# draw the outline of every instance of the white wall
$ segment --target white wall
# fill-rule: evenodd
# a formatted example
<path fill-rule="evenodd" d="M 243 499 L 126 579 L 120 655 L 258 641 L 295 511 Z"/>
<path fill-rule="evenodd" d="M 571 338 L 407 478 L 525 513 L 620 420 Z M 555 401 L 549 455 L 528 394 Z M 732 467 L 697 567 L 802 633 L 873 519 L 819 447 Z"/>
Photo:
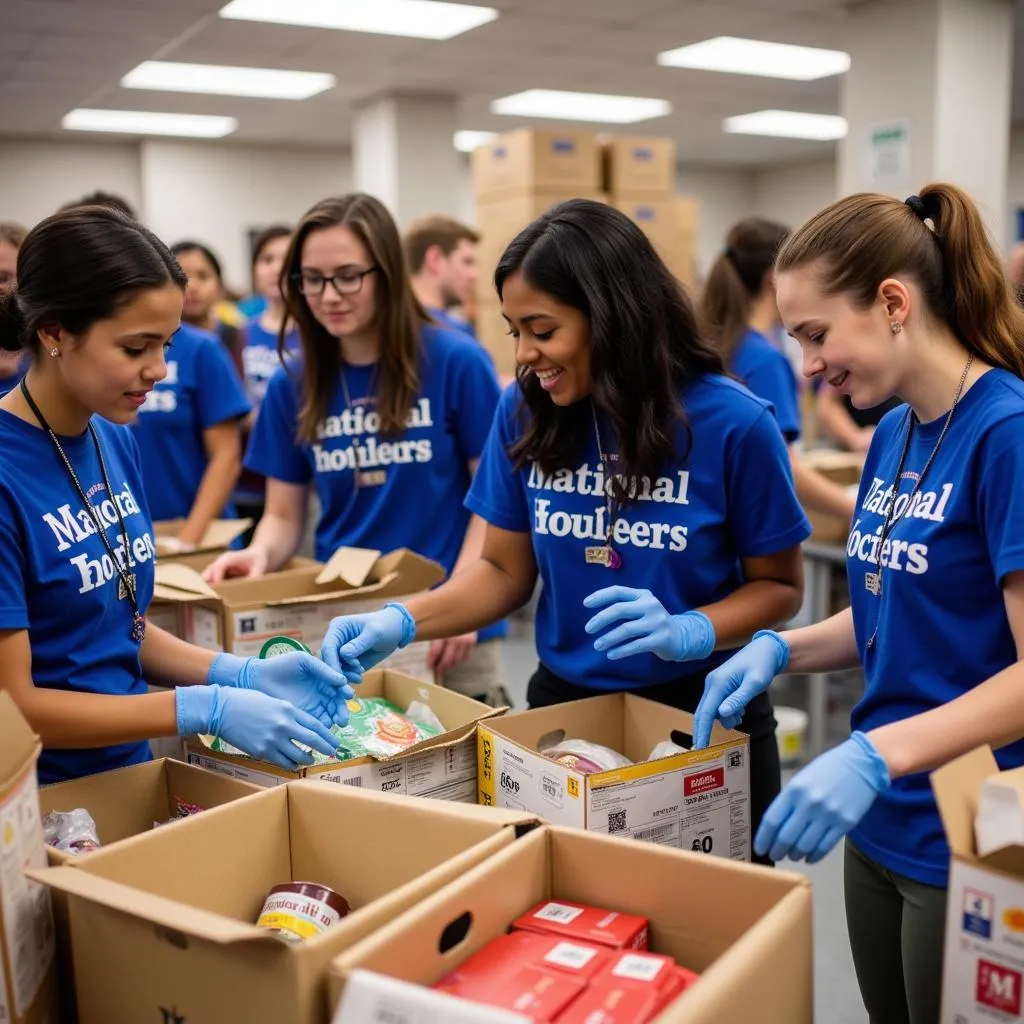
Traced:
<path fill-rule="evenodd" d="M 778 222 L 795 229 L 812 215 L 837 199 L 837 167 L 835 158 L 811 162 L 761 170 L 752 176 L 752 213 Z"/>
<path fill-rule="evenodd" d="M 697 259 L 698 281 L 704 277 L 723 248 L 725 235 L 734 222 L 752 214 L 752 177 L 749 172 L 682 165 L 678 169 L 677 188 L 679 193 L 696 199 L 699 204 Z"/>

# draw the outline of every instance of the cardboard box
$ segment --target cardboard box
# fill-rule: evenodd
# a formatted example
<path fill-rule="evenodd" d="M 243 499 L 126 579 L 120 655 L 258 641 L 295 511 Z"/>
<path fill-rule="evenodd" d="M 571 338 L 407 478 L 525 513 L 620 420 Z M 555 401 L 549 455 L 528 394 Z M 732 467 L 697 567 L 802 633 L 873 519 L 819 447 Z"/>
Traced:
<path fill-rule="evenodd" d="M 671 740 L 687 748 L 692 744 L 693 715 L 632 694 L 605 695 L 482 722 L 478 725 L 479 803 L 530 811 L 556 824 L 710 853 L 737 860 L 750 859 L 749 738 L 715 724 L 711 747 L 649 762 L 645 760 L 660 741 Z M 586 775 L 538 754 L 538 749 L 565 737 L 580 738 L 608 746 L 638 763 L 623 769 Z"/>
<path fill-rule="evenodd" d="M 42 745 L 6 691 L 0 691 L 0 1020 L 14 1024 L 49 1024 L 59 1019 L 54 961 L 54 929 L 49 892 L 24 874 L 24 869 L 41 868 L 47 863 L 41 823 L 36 764 Z"/>
<path fill-rule="evenodd" d="M 510 378 L 515 377 L 517 369 L 516 354 L 516 341 L 509 332 L 509 325 L 502 315 L 500 304 L 495 298 L 478 302 L 474 325 L 477 339 L 490 355 L 500 376 Z"/>
<path fill-rule="evenodd" d="M 677 171 L 675 140 L 665 137 L 621 136 L 608 136 L 600 139 L 602 157 L 603 189 L 616 198 L 637 197 L 647 199 L 669 199 L 675 191 Z"/>
<path fill-rule="evenodd" d="M 292 773 L 268 763 L 213 750 L 210 737 L 191 738 L 186 744 L 186 755 L 189 763 L 261 786 L 275 786 L 303 777 L 381 792 L 475 804 L 477 797 L 477 753 L 475 727 L 478 721 L 500 715 L 506 709 L 495 709 L 451 690 L 391 671 L 377 670 L 367 674 L 358 688 L 357 697 L 383 697 L 405 710 L 414 700 L 428 705 L 447 727 L 447 732 L 415 744 L 402 753 L 386 759 L 367 757 L 317 765 Z"/>
<path fill-rule="evenodd" d="M 327 627 L 334 616 L 378 610 L 390 601 L 402 601 L 441 582 L 445 571 L 437 564 L 404 548 L 384 555 L 374 551 L 341 547 L 325 565 L 314 563 L 286 569 L 254 579 L 231 579 L 211 587 L 196 570 L 184 565 L 159 563 L 156 567 L 156 585 L 149 617 L 163 625 L 173 617 L 175 635 L 209 649 L 230 651 L 241 656 L 258 656 L 265 641 L 275 635 L 288 635 L 304 643 L 317 654 Z M 414 643 L 391 656 L 387 666 L 432 681 L 435 673 L 426 666 L 427 643 Z"/>
<path fill-rule="evenodd" d="M 692 286 L 695 280 L 696 235 L 691 225 L 695 217 L 695 205 L 692 200 L 680 198 L 644 199 L 620 197 L 612 197 L 612 204 L 640 226 L 672 273 L 685 285 Z"/>
<path fill-rule="evenodd" d="M 831 481 L 845 487 L 856 487 L 860 480 L 864 462 L 864 454 L 826 449 L 815 449 L 801 452 L 801 460 Z M 846 544 L 850 530 L 850 523 L 845 519 L 812 510 L 804 510 L 812 526 L 811 542 L 826 544 Z"/>
<path fill-rule="evenodd" d="M 504 133 L 473 151 L 471 159 L 475 194 L 479 199 L 528 190 L 541 190 L 571 192 L 595 192 L 600 188 L 601 166 L 596 135 L 585 131 L 522 128 Z"/>
<path fill-rule="evenodd" d="M 1001 773 L 989 747 L 980 747 L 932 773 L 930 779 L 952 856 L 948 890 L 941 1016 L 941 1024 L 989 1024 L 993 1021 L 1020 1020 L 1024 985 L 1024 846 L 1012 840 L 980 856 L 975 843 L 975 818 L 986 783 L 994 779 L 1010 779 L 1018 788 L 1021 784 L 1021 770 Z"/>
<path fill-rule="evenodd" d="M 739 864 L 642 843 L 631 843 L 558 827 L 544 827 L 516 843 L 339 956 L 330 968 L 333 1003 L 343 996 L 334 1024 L 347 1024 L 379 1019 L 362 1007 L 362 1016 L 348 1015 L 348 1003 L 361 997 L 353 972 L 360 971 L 428 987 L 504 931 L 515 918 L 540 901 L 559 900 L 606 906 L 650 919 L 650 947 L 702 976 L 657 1018 L 658 1024 L 718 1024 L 753 1021 L 763 1024 L 809 1024 L 813 1018 L 811 891 L 808 879 L 792 873 Z M 375 1005 L 389 1007 L 395 1020 L 414 1019 L 419 989 L 387 990 Z M 437 1020 L 457 1019 L 438 1011 Z"/>
<path fill-rule="evenodd" d="M 218 519 L 212 521 L 206 529 L 200 541 L 189 554 L 206 553 L 219 553 L 229 548 L 232 543 L 243 535 L 252 525 L 252 519 Z M 179 556 L 173 547 L 161 543 L 164 538 L 177 538 L 186 521 L 183 517 L 178 519 L 155 521 L 153 525 L 153 534 L 158 558 L 175 558 Z"/>
<path fill-rule="evenodd" d="M 68 895 L 81 1024 L 117 1021 L 186 1020 L 191 1024 L 273 1020 L 299 1024 L 320 1024 L 328 1018 L 326 968 L 339 953 L 514 841 L 518 831 L 537 824 L 527 815 L 497 815 L 472 807 L 380 796 L 351 789 L 300 782 L 232 803 L 101 850 L 78 863 L 32 872 L 32 877 Z M 335 927 L 303 943 L 290 943 L 255 924 L 270 888 L 287 880 L 315 881 L 345 896 L 353 911 Z"/>

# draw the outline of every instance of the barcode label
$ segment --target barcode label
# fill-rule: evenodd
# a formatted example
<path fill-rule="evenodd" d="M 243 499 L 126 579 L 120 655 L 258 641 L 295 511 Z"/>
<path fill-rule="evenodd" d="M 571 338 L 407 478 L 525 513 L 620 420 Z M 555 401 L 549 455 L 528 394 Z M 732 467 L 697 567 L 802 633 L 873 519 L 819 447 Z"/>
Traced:
<path fill-rule="evenodd" d="M 363 780 L 359 775 L 341 780 L 344 785 L 359 787 L 363 787 Z M 385 1018 L 379 1018 L 382 1020 Z"/>
<path fill-rule="evenodd" d="M 532 915 L 537 919 L 565 924 L 570 924 L 583 913 L 583 909 L 556 903 L 548 903 Z"/>
<path fill-rule="evenodd" d="M 560 942 L 548 952 L 544 958 L 544 961 L 560 966 L 578 969 L 585 967 L 597 953 L 596 949 L 565 942 Z"/>
<path fill-rule="evenodd" d="M 609 833 L 627 832 L 627 816 L 625 808 L 618 810 L 609 812 L 608 821 L 608 829 Z"/>
<path fill-rule="evenodd" d="M 677 828 L 675 823 L 668 823 L 633 832 L 632 839 L 639 841 L 656 843 L 676 847 L 678 846 L 677 835 Z"/>
<path fill-rule="evenodd" d="M 618 962 L 612 970 L 614 976 L 647 982 L 652 982 L 658 975 L 664 966 L 664 961 L 657 959 L 636 954 L 626 954 Z"/>
<path fill-rule="evenodd" d="M 378 1006 L 375 1011 L 372 1020 L 372 1024 L 414 1024 L 414 1016 L 400 1008 L 396 1009 L 391 1007 L 383 1006 Z"/>

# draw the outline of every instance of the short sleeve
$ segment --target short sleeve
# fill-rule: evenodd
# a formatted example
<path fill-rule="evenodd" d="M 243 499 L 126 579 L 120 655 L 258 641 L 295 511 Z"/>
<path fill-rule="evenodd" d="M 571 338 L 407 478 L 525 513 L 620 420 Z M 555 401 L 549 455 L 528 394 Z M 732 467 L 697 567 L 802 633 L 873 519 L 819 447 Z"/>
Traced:
<path fill-rule="evenodd" d="M 298 424 L 298 411 L 295 396 L 295 384 L 285 367 L 280 367 L 272 377 L 251 434 L 244 467 L 266 477 L 294 484 L 306 484 L 312 479 L 312 470 L 303 448 L 296 440 Z M 297 366 L 291 372 L 298 372 Z"/>
<path fill-rule="evenodd" d="M 22 630 L 30 627 L 26 597 L 26 581 L 29 575 L 25 552 L 25 542 L 17 529 L 14 508 L 6 493 L 0 489 L 0 630 Z"/>
<path fill-rule="evenodd" d="M 780 353 L 771 353 L 774 357 L 760 360 L 758 364 L 745 374 L 744 381 L 753 393 L 772 404 L 776 421 L 785 440 L 790 443 L 798 440 L 801 434 L 801 419 L 798 402 L 798 393 L 795 375 L 786 357 Z"/>
<path fill-rule="evenodd" d="M 796 495 L 789 455 L 777 422 L 769 410 L 763 410 L 753 424 L 726 455 L 727 516 L 735 546 L 741 557 L 759 557 L 778 553 L 798 545 L 810 535 L 811 528 Z"/>
<path fill-rule="evenodd" d="M 502 396 L 483 450 L 480 463 L 465 501 L 466 507 L 490 524 L 505 530 L 528 533 L 531 528 L 530 514 L 522 474 L 514 468 L 508 454 L 508 449 L 520 437 L 516 422 L 519 397 L 518 385 L 512 384 Z"/>
<path fill-rule="evenodd" d="M 485 351 L 473 341 L 462 341 L 451 357 L 453 363 L 452 372 L 454 385 L 449 403 L 454 419 L 453 426 L 459 452 L 466 461 L 479 458 L 487 442 L 501 394 L 501 390 L 494 367 Z"/>
<path fill-rule="evenodd" d="M 977 516 L 997 582 L 1001 586 L 1007 575 L 1024 569 L 1024 445 L 1021 441 L 1024 430 L 1024 416 L 1014 416 L 1001 421 L 990 430 L 979 450 L 980 458 L 976 468 L 977 492 Z"/>
<path fill-rule="evenodd" d="M 250 405 L 235 367 L 222 343 L 212 341 L 199 347 L 197 353 L 197 407 L 200 426 L 204 430 L 227 421 L 243 417 L 250 411 Z"/>

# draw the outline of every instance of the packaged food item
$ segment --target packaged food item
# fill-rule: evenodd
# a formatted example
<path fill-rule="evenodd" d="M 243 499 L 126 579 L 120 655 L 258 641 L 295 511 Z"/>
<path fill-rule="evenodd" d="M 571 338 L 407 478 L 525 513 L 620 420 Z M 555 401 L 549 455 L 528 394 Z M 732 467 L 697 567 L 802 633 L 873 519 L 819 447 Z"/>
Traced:
<path fill-rule="evenodd" d="M 303 941 L 322 933 L 342 920 L 349 912 L 349 903 L 339 894 L 326 886 L 302 881 L 284 883 L 273 887 L 265 901 L 256 925 L 277 931 L 282 938 L 288 941 Z"/>
<path fill-rule="evenodd" d="M 97 849 L 101 846 L 95 823 L 88 811 L 83 808 L 77 808 L 68 812 L 50 811 L 43 819 L 44 838 L 48 846 L 72 854 L 77 854 Z"/>
<path fill-rule="evenodd" d="M 153 827 L 156 828 L 171 822 L 202 812 L 205 808 L 182 799 L 176 796 L 174 799 L 174 804 L 175 810 L 171 817 L 163 821 L 154 821 Z"/>
<path fill-rule="evenodd" d="M 666 740 L 657 744 L 652 751 L 647 760 L 651 761 L 676 755 L 689 752 L 689 748 L 684 747 L 670 740 Z"/>
<path fill-rule="evenodd" d="M 611 748 L 585 740 L 566 738 L 554 745 L 540 750 L 541 754 L 566 766 L 584 774 L 589 774 L 627 767 L 634 763 Z"/>
<path fill-rule="evenodd" d="M 298 640 L 288 636 L 274 636 L 265 642 L 260 651 L 259 658 L 265 659 L 295 652 L 311 653 L 310 649 Z"/>
<path fill-rule="evenodd" d="M 646 918 L 560 900 L 542 902 L 512 923 L 514 929 L 553 935 L 615 949 L 646 950 L 648 945 L 648 922 Z"/>
<path fill-rule="evenodd" d="M 445 727 L 436 714 L 427 704 L 414 700 L 405 711 L 406 716 L 418 724 L 437 730 L 439 734 L 445 732 Z"/>

